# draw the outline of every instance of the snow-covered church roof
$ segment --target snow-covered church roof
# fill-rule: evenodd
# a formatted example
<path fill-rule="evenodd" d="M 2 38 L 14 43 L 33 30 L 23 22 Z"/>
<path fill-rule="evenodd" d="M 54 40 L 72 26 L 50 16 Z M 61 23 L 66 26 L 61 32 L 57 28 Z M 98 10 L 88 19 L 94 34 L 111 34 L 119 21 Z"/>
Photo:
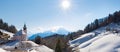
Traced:
<path fill-rule="evenodd" d="M 21 29 L 21 30 L 17 32 L 14 36 L 20 36 L 27 33 L 23 32 L 25 31 Z"/>

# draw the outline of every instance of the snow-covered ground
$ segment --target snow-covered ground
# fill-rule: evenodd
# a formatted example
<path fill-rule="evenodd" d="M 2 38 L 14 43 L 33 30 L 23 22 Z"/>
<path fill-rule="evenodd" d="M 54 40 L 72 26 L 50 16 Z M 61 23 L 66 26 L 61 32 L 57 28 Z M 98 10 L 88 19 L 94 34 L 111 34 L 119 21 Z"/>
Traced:
<path fill-rule="evenodd" d="M 120 25 L 114 24 L 115 23 L 111 24 L 105 27 L 102 27 L 92 32 L 88 33 L 87 33 L 76 39 L 69 42 L 70 43 L 70 47 L 73 47 L 72 51 L 73 50 L 75 52 L 120 52 L 120 33 L 116 33 L 112 31 L 106 31 L 106 27 L 108 27 L 112 29 L 115 29 L 120 30 Z"/>
<path fill-rule="evenodd" d="M 2 50 L 6 52 L 53 52 L 55 51 L 51 49 L 44 45 L 39 45 L 31 41 L 24 41 L 20 42 L 14 41 L 15 42 L 8 43 L 4 45 L 1 45 L 0 48 L 0 52 Z"/>
<path fill-rule="evenodd" d="M 1 48 L 0 47 L 0 52 L 9 52 L 11 51 L 7 51 Z"/>
<path fill-rule="evenodd" d="M 12 38 L 14 34 L 4 30 L 0 29 L 0 31 L 6 34 L 10 35 L 10 40 Z"/>

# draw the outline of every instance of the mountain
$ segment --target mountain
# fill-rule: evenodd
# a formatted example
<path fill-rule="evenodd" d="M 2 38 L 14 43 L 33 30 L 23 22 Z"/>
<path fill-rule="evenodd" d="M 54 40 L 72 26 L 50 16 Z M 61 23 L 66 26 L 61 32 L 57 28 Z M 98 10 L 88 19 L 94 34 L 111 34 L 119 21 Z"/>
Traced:
<path fill-rule="evenodd" d="M 60 28 L 55 31 L 52 32 L 55 32 L 57 34 L 61 34 L 66 35 L 71 31 L 69 31 L 63 28 Z"/>
<path fill-rule="evenodd" d="M 112 23 L 108 25 L 97 29 L 91 32 L 84 34 L 81 36 L 71 41 L 69 41 L 70 47 L 74 49 L 71 49 L 76 52 L 120 52 L 120 24 L 118 23 Z"/>
<path fill-rule="evenodd" d="M 57 29 L 53 29 L 42 32 L 34 34 L 33 34 L 28 38 L 31 40 L 35 38 L 37 36 L 41 36 L 43 38 L 54 34 L 67 35 L 70 31 L 67 30 L 63 28 L 59 28 Z"/>

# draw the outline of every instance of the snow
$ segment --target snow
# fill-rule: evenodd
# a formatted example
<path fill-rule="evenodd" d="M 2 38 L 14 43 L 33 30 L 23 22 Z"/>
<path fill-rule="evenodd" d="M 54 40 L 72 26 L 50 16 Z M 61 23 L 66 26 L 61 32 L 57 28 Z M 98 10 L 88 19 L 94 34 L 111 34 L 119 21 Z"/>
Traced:
<path fill-rule="evenodd" d="M 31 50 L 32 49 L 37 52 L 53 52 L 53 50 L 49 48 L 44 45 L 39 45 L 31 41 L 22 41 L 24 42 L 20 42 L 15 45 L 17 47 L 19 48 L 17 49 L 23 49 L 21 50 L 28 49 L 29 50 L 30 49 Z M 22 44 L 21 45 L 21 43 L 22 43 Z"/>
<path fill-rule="evenodd" d="M 44 45 L 39 45 L 31 41 L 19 41 L 11 40 L 11 38 L 12 38 L 14 34 L 1 29 L 0 30 L 1 32 L 6 34 L 10 35 L 10 39 L 7 43 L 0 45 L 0 52 L 53 52 L 55 51 L 51 49 Z M 23 33 L 25 32 L 19 31 Z M 16 47 L 17 47 L 17 48 L 16 49 Z"/>
<path fill-rule="evenodd" d="M 49 48 L 44 45 L 42 45 L 36 49 L 37 51 L 42 52 L 55 52 L 53 50 Z"/>
<path fill-rule="evenodd" d="M 120 48 L 120 37 L 116 35 L 112 34 L 108 34 L 110 35 L 107 35 L 95 41 L 91 42 L 91 44 L 84 48 L 81 48 L 80 51 L 83 52 L 120 52 L 118 51 L 119 49 L 117 48 Z M 79 48 L 81 46 L 80 44 Z"/>
<path fill-rule="evenodd" d="M 105 28 L 109 26 L 111 28 L 119 30 L 120 28 L 120 26 L 116 24 L 112 23 L 114 24 L 109 24 L 108 26 L 100 28 L 92 32 L 84 34 L 84 35 L 74 40 L 70 41 L 70 47 L 73 47 L 72 51 L 73 50 L 75 52 L 120 52 L 120 33 L 115 33 L 111 31 L 106 31 Z"/>
<path fill-rule="evenodd" d="M 9 35 L 10 35 L 10 38 L 12 38 L 14 34 L 4 30 L 0 29 L 0 31 Z"/>
<path fill-rule="evenodd" d="M 17 42 L 8 43 L 2 46 L 0 46 L 0 48 L 10 51 L 14 51 L 14 52 L 18 51 L 25 52 L 23 51 L 36 52 L 53 52 L 55 51 L 51 49 L 44 45 L 39 45 L 31 41 L 25 41 L 19 42 L 15 41 Z M 17 47 L 17 49 L 14 48 Z M 11 44 L 12 44 L 12 45 L 11 46 Z"/>
<path fill-rule="evenodd" d="M 9 52 L 5 50 L 1 48 L 0 48 L 0 52 Z"/>
<path fill-rule="evenodd" d="M 70 42 L 71 46 L 69 47 L 73 47 L 77 46 L 82 43 L 87 41 L 88 40 L 92 38 L 92 35 L 94 35 L 94 33 L 88 33 L 84 35 L 83 35 L 80 37 Z"/>

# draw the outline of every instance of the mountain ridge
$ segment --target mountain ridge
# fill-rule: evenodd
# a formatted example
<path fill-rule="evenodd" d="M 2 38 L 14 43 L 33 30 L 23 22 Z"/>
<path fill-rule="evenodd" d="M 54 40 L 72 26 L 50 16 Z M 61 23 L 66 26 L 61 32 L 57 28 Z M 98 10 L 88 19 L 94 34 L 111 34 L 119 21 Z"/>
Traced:
<path fill-rule="evenodd" d="M 48 30 L 46 31 L 33 34 L 27 38 L 32 39 L 33 39 L 37 36 L 41 36 L 42 38 L 56 34 L 62 35 L 66 35 L 71 32 L 63 28 L 58 28 L 60 29 L 52 30 Z"/>

